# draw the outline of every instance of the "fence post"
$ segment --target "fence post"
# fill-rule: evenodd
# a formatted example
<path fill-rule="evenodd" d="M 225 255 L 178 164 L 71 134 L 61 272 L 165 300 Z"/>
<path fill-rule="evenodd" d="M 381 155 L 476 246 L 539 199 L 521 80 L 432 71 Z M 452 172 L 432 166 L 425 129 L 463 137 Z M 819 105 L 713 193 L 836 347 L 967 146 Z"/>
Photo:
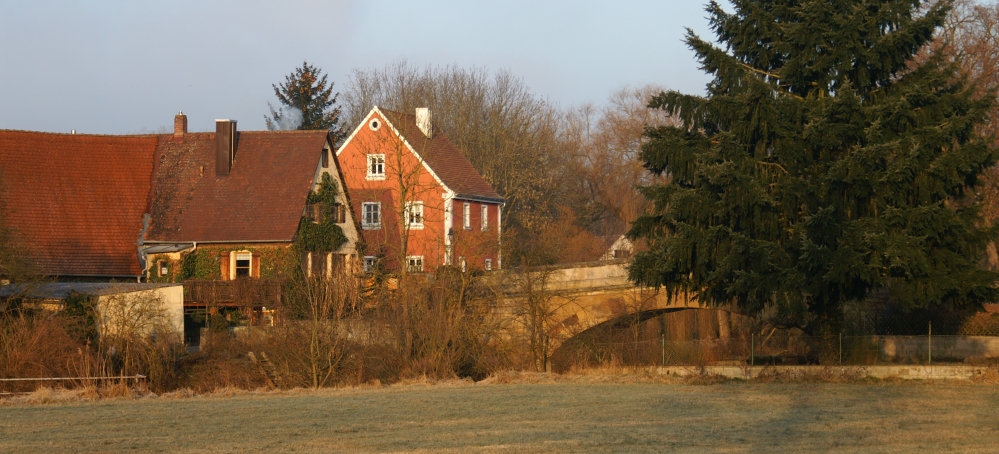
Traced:
<path fill-rule="evenodd" d="M 842 348 L 843 344 L 843 334 L 841 331 L 839 334 L 839 365 L 842 366 L 843 364 L 843 352 Z"/>
<path fill-rule="evenodd" d="M 932 321 L 928 321 L 928 365 L 932 365 Z"/>

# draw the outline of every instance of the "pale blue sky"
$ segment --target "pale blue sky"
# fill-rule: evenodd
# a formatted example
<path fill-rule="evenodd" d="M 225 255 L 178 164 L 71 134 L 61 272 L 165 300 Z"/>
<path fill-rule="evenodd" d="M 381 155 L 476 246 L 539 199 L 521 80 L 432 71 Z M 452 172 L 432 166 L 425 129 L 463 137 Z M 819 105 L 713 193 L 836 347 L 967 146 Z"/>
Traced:
<path fill-rule="evenodd" d="M 412 66 L 443 65 L 505 69 L 522 78 L 534 93 L 564 106 L 603 102 L 610 93 L 622 87 L 655 83 L 690 93 L 702 93 L 708 79 L 698 68 L 692 52 L 681 42 L 686 26 L 709 39 L 703 1 L 533 1 L 471 2 L 451 0 L 397 1 L 226 0 L 153 2 L 94 0 L 88 1 L 0 0 L 0 129 L 119 134 L 155 131 L 172 125 L 173 115 L 182 110 L 189 116 L 190 130 L 210 130 L 215 118 L 234 118 L 242 130 L 263 129 L 267 103 L 275 101 L 271 87 L 305 59 L 323 68 L 342 92 L 353 69 L 375 69 L 404 57 Z"/>

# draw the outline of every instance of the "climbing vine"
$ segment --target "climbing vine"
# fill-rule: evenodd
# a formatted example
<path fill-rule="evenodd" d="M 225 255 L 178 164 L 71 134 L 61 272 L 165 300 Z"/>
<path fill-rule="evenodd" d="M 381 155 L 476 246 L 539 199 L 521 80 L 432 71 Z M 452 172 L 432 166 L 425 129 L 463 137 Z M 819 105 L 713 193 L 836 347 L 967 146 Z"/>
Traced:
<path fill-rule="evenodd" d="M 318 191 L 309 194 L 307 201 L 308 205 L 321 204 L 324 210 L 321 222 L 315 223 L 305 216 L 301 219 L 295 245 L 300 252 L 330 252 L 335 251 L 345 244 L 348 240 L 343 231 L 332 215 L 332 207 L 337 203 L 338 189 L 329 174 L 324 173 Z"/>
<path fill-rule="evenodd" d="M 308 205 L 321 204 L 324 210 L 321 222 L 315 223 L 306 216 L 301 217 L 297 236 L 292 247 L 282 246 L 247 247 L 243 246 L 232 247 L 201 246 L 185 254 L 179 263 L 171 261 L 171 269 L 179 264 L 179 273 L 171 273 L 171 276 L 158 276 L 154 273 L 150 273 L 150 282 L 167 282 L 175 280 L 201 279 L 212 280 L 221 279 L 221 257 L 233 251 L 247 251 L 257 254 L 260 260 L 260 278 L 269 278 L 294 277 L 299 267 L 299 259 L 302 252 L 333 252 L 345 244 L 348 239 L 332 214 L 332 207 L 337 203 L 338 187 L 329 174 L 324 173 L 318 191 L 309 194 L 307 201 Z M 155 262 L 164 258 L 150 257 Z"/>

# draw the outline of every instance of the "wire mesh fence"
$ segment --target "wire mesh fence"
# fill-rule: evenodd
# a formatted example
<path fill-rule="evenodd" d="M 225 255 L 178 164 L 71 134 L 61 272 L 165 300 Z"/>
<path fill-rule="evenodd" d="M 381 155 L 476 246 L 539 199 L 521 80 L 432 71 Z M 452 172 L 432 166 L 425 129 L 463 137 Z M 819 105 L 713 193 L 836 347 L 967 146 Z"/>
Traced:
<path fill-rule="evenodd" d="M 854 336 L 817 336 L 791 335 L 776 332 L 766 335 L 741 338 L 674 341 L 663 338 L 618 342 L 578 341 L 565 344 L 555 359 L 562 369 L 574 366 L 609 364 L 628 366 L 781 365 L 919 365 L 988 362 L 999 361 L 999 337 L 991 336 L 939 335 L 906 336 L 884 335 Z"/>
<path fill-rule="evenodd" d="M 578 366 L 588 367 L 604 365 L 640 366 L 769 365 L 873 365 L 886 364 L 915 365 L 949 363 L 999 364 L 999 304 L 986 304 L 982 310 L 946 310 L 938 308 L 904 311 L 889 305 L 887 297 L 872 303 L 867 301 L 846 307 L 835 333 L 824 335 L 810 335 L 798 328 L 781 329 L 758 318 L 708 309 L 699 309 L 671 312 L 630 325 L 610 324 L 585 331 L 567 340 L 552 356 L 555 370 L 566 370 Z"/>

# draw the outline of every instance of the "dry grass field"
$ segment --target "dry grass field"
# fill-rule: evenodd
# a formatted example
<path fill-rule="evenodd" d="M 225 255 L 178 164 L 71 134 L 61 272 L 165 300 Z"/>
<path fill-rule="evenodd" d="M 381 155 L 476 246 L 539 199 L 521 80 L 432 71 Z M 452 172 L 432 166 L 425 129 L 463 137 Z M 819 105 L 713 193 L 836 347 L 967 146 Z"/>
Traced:
<path fill-rule="evenodd" d="M 730 382 L 707 384 L 564 381 L 498 383 L 415 384 L 350 389 L 175 398 L 166 397 L 35 404 L 6 403 L 0 407 L 0 452 L 121 452 L 243 452 L 248 451 L 351 452 L 773 452 L 827 451 L 850 452 L 999 452 L 999 386 L 973 383 L 764 383 Z"/>

